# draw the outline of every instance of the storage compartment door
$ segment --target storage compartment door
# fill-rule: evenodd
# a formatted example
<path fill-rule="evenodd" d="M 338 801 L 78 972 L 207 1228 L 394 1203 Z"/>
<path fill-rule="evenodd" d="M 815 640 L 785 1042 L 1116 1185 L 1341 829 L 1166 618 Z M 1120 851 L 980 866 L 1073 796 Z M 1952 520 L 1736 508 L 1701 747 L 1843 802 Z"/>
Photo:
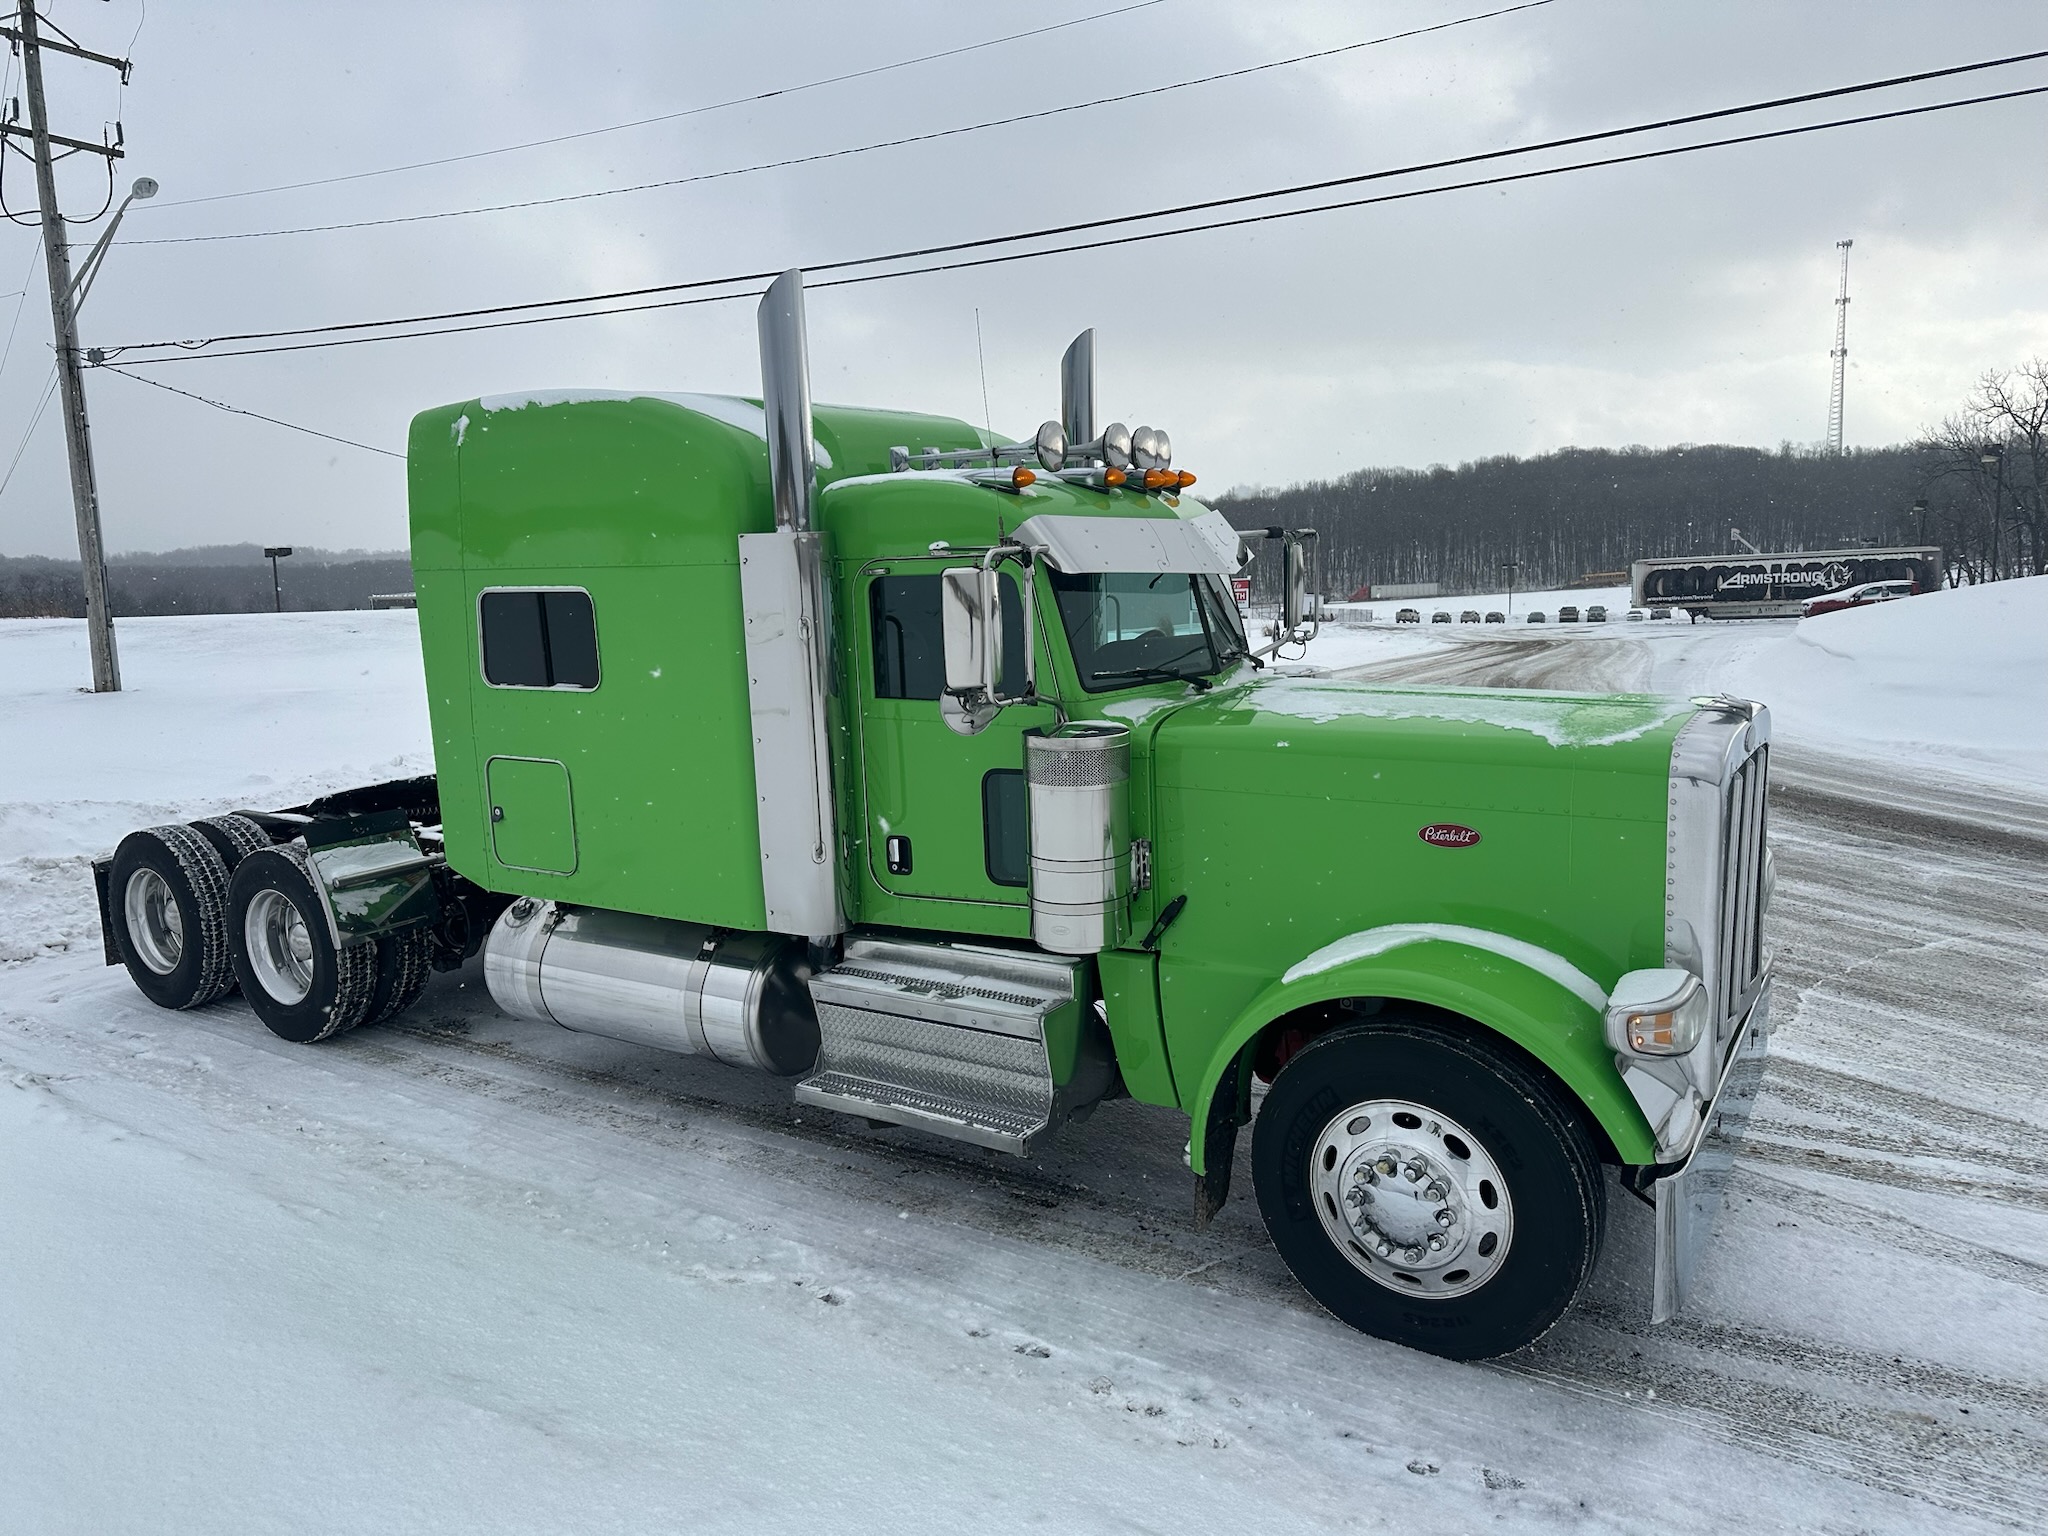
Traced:
<path fill-rule="evenodd" d="M 512 757 L 493 757 L 487 767 L 492 844 L 497 861 L 508 868 L 560 875 L 572 874 L 577 866 L 577 849 L 569 776 L 565 765 L 559 761 Z"/>

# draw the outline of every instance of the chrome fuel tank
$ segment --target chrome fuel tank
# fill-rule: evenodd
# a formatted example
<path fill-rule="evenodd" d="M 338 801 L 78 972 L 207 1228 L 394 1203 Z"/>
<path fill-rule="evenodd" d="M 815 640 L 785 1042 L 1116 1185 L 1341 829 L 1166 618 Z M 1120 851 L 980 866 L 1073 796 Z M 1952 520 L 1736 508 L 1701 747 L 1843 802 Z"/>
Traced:
<path fill-rule="evenodd" d="M 485 946 L 485 980 L 494 999 L 506 1012 L 588 1033 L 788 1076 L 807 1070 L 816 1062 L 819 1037 L 804 943 L 775 935 L 731 932 L 671 920 L 522 899 L 502 913 Z"/>

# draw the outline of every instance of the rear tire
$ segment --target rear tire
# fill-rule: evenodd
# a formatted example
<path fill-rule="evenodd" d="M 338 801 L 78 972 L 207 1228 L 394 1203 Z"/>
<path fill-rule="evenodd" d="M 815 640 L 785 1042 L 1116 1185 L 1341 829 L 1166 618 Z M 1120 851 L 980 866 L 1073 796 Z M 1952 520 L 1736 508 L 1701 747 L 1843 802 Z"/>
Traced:
<path fill-rule="evenodd" d="M 1306 1290 L 1333 1315 L 1363 1332 L 1448 1358 L 1470 1361 L 1508 1353 L 1540 1338 L 1570 1306 L 1593 1269 L 1605 1227 L 1605 1188 L 1587 1132 L 1550 1086 L 1505 1047 L 1397 1019 L 1326 1033 L 1294 1056 L 1278 1075 L 1254 1123 L 1254 1173 L 1261 1213 L 1276 1247 Z"/>
<path fill-rule="evenodd" d="M 292 843 L 251 852 L 236 869 L 229 888 L 228 921 L 235 976 L 253 1011 L 275 1035 L 298 1044 L 324 1041 L 358 1025 L 367 1015 L 378 980 L 378 945 L 363 939 L 336 950 L 305 849 Z"/>
<path fill-rule="evenodd" d="M 373 994 L 362 1022 L 367 1025 L 383 1022 L 410 1008 L 422 994 L 431 975 L 434 943 L 430 929 L 422 925 L 379 936 L 374 942 L 377 949 L 377 973 Z"/>
<path fill-rule="evenodd" d="M 226 912 L 229 877 L 223 860 L 210 843 L 187 826 L 171 825 L 130 833 L 119 845 L 110 864 L 108 909 L 117 949 L 138 989 L 157 1006 L 183 1010 L 215 1001 L 233 986 Z"/>
<path fill-rule="evenodd" d="M 259 824 L 249 817 L 238 813 L 230 813 L 194 821 L 190 826 L 211 844 L 222 859 L 230 876 L 245 857 L 252 853 L 272 846 L 272 840 Z"/>

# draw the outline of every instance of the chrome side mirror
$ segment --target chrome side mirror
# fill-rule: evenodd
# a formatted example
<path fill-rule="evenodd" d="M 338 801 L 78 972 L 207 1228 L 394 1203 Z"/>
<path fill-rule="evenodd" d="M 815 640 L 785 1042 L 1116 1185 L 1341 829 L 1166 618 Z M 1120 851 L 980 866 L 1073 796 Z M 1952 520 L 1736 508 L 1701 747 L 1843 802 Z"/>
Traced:
<path fill-rule="evenodd" d="M 1300 530 L 1285 537 L 1283 541 L 1283 599 L 1282 628 L 1291 638 L 1308 620 L 1309 550 Z"/>
<path fill-rule="evenodd" d="M 945 681 L 940 714 L 948 725 L 962 734 L 975 734 L 992 721 L 998 711 L 997 689 L 1002 670 L 1002 615 L 999 577 L 996 570 L 976 567 L 948 568 L 941 573 L 941 620 Z"/>

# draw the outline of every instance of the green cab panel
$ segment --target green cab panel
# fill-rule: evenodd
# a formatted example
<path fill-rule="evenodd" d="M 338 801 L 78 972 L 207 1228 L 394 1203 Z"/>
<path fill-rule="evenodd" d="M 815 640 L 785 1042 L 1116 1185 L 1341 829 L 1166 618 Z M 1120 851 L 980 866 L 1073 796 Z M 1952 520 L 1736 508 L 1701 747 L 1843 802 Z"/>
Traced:
<path fill-rule="evenodd" d="M 509 869 L 557 875 L 573 875 L 577 866 L 577 840 L 569 774 L 565 765 L 558 761 L 527 758 L 496 757 L 486 765 L 493 851 L 498 863 Z"/>

